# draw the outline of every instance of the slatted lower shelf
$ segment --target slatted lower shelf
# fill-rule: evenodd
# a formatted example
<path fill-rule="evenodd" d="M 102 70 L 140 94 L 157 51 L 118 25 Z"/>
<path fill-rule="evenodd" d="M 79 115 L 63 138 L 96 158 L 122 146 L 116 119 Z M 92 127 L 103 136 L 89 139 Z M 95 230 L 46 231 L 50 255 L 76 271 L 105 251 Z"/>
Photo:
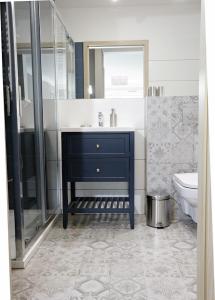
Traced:
<path fill-rule="evenodd" d="M 130 206 L 129 197 L 76 197 L 70 204 L 68 210 L 69 212 L 80 213 L 129 213 L 130 209 Z"/>

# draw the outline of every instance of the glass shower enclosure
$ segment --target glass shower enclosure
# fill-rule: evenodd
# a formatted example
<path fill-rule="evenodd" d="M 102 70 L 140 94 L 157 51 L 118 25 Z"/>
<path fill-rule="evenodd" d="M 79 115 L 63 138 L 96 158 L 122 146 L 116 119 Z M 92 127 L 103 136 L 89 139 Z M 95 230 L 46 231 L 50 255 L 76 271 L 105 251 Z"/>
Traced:
<path fill-rule="evenodd" d="M 59 17 L 52 2 L 48 1 L 1 2 L 1 17 L 3 68 L 3 74 L 6 132 L 9 201 L 11 258 L 18 262 L 17 266 L 21 266 L 29 250 L 60 208 L 59 194 L 58 163 L 58 150 L 57 105 L 57 101 L 69 97 L 74 97 L 74 45 Z"/>

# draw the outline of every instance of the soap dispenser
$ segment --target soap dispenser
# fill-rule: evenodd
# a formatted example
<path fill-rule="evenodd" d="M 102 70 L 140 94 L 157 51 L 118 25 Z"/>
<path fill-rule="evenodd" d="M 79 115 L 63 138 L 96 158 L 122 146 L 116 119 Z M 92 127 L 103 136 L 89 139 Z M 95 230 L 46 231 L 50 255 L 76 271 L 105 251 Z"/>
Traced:
<path fill-rule="evenodd" d="M 104 116 L 102 112 L 99 112 L 98 115 L 98 126 L 100 127 L 104 127 Z"/>
<path fill-rule="evenodd" d="M 111 110 L 110 119 L 110 127 L 116 127 L 117 125 L 117 115 L 115 111 L 116 110 L 112 108 Z"/>

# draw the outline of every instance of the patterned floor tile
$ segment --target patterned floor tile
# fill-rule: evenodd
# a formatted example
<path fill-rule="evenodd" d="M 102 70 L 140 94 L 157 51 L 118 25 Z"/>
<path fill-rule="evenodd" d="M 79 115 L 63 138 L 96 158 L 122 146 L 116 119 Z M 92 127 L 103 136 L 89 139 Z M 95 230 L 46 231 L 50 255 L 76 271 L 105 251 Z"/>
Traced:
<path fill-rule="evenodd" d="M 73 216 L 69 218 L 69 225 L 67 230 L 62 229 L 62 217 L 60 216 L 54 227 L 40 247 L 28 265 L 25 270 L 16 270 L 12 271 L 13 295 L 13 300 L 196 300 L 196 267 L 197 263 L 196 240 L 196 226 L 191 220 L 185 219 L 174 223 L 162 230 L 157 229 L 146 226 L 145 216 L 137 216 L 135 230 L 130 230 L 127 215 L 109 215 L 103 216 L 95 215 L 93 216 Z"/>
<path fill-rule="evenodd" d="M 146 278 L 147 287 L 148 293 L 148 300 L 190 300 L 187 296 L 187 291 L 185 283 L 183 279 L 184 278 L 175 278 L 160 276 L 161 277 L 151 278 Z"/>
<path fill-rule="evenodd" d="M 118 291 L 120 294 L 125 295 L 133 295 L 138 291 L 141 289 L 141 285 L 132 280 L 128 279 L 127 279 L 120 281 L 116 283 L 113 285 L 114 289 Z"/>
<path fill-rule="evenodd" d="M 182 276 L 187 277 L 194 277 L 195 279 L 197 272 L 197 265 L 193 264 L 179 264 L 179 267 L 182 274 Z"/>
<path fill-rule="evenodd" d="M 177 278 L 181 277 L 180 269 L 179 268 L 177 264 L 169 263 L 170 262 L 162 263 L 158 260 L 160 259 L 158 259 L 156 264 L 146 264 L 145 267 L 144 273 L 146 277 L 151 277 L 155 278 L 160 277 L 168 277 Z"/>

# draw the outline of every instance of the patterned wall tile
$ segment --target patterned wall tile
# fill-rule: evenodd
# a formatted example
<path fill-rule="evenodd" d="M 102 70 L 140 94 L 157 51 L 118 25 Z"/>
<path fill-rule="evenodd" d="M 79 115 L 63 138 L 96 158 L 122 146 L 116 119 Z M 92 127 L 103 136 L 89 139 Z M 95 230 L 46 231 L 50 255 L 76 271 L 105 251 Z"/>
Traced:
<path fill-rule="evenodd" d="M 169 141 L 169 139 L 171 131 L 171 126 L 170 107 L 170 103 L 169 98 L 154 97 L 151 97 L 147 98 L 147 131 L 152 139 L 158 143 L 164 143 Z"/>
<path fill-rule="evenodd" d="M 193 134 L 193 130 L 192 125 L 186 124 L 182 122 L 181 122 L 177 124 L 172 128 L 172 134 L 176 135 L 180 141 L 182 141 L 187 138 L 192 136 Z"/>
<path fill-rule="evenodd" d="M 147 193 L 170 193 L 173 197 L 175 192 L 172 182 L 172 175 L 176 173 L 193 172 L 197 172 L 198 156 L 198 96 L 186 97 L 148 97 L 147 100 L 147 178 Z"/>
<path fill-rule="evenodd" d="M 199 138 L 198 133 L 196 134 L 195 132 L 194 137 L 194 155 L 193 160 L 194 158 L 194 164 L 196 164 L 197 166 L 198 160 L 198 155 L 199 155 L 198 151 L 199 147 L 198 148 L 199 144 Z"/>
<path fill-rule="evenodd" d="M 157 163 L 158 161 L 162 161 L 162 163 L 167 163 L 171 162 L 172 148 L 172 144 L 169 140 L 169 142 L 163 143 L 148 143 L 147 148 L 147 157 L 148 163 Z"/>
<path fill-rule="evenodd" d="M 196 172 L 195 165 L 192 161 L 188 163 L 173 163 L 172 166 L 172 174 L 179 173 L 185 173 L 192 172 Z"/>
<path fill-rule="evenodd" d="M 183 139 L 183 143 L 182 141 L 175 143 L 172 144 L 172 150 L 171 148 L 172 154 L 172 158 L 171 162 L 174 163 L 181 163 L 179 164 L 188 163 L 188 164 L 191 163 L 194 161 L 194 141 L 193 136 L 192 134 L 187 137 L 188 138 Z"/>
<path fill-rule="evenodd" d="M 147 166 L 147 193 L 149 194 L 153 194 L 157 193 L 162 194 L 168 194 L 170 193 L 171 183 L 171 175 L 172 173 L 171 168 L 171 164 L 169 163 L 165 164 L 159 163 L 148 163 Z"/>

